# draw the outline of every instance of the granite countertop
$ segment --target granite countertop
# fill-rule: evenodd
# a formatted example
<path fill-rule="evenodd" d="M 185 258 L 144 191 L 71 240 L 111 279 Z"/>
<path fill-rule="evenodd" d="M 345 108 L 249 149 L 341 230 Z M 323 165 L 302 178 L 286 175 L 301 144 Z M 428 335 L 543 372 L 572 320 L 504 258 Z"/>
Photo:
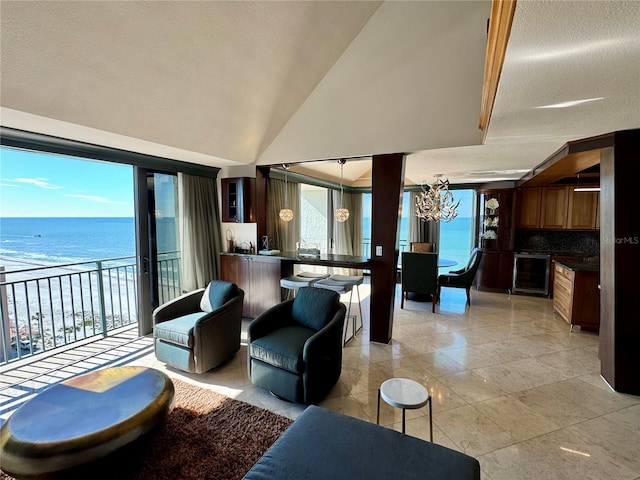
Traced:
<path fill-rule="evenodd" d="M 589 262 L 567 261 L 563 261 L 557 260 L 556 263 L 565 267 L 573 271 L 588 271 L 599 272 L 600 266 L 598 262 Z"/>
<path fill-rule="evenodd" d="M 302 264 L 326 266 L 332 266 L 362 268 L 369 268 L 371 262 L 371 258 L 365 257 L 344 255 L 332 254 L 322 254 L 318 257 L 310 256 L 299 256 L 294 252 L 288 252 L 284 251 L 274 255 L 267 255 L 243 253 L 231 252 L 222 252 L 221 255 L 269 258 L 279 259 L 285 261 Z"/>

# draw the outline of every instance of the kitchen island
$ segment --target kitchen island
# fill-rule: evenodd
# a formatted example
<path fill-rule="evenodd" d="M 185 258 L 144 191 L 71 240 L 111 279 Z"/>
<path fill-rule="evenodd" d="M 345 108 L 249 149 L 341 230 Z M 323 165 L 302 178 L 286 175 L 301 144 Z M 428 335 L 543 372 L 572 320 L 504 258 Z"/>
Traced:
<path fill-rule="evenodd" d="M 570 332 L 576 324 L 583 329 L 598 332 L 600 323 L 600 291 L 598 287 L 599 283 L 599 264 L 593 262 L 555 261 L 554 291 L 554 311 L 564 319 L 570 326 Z"/>

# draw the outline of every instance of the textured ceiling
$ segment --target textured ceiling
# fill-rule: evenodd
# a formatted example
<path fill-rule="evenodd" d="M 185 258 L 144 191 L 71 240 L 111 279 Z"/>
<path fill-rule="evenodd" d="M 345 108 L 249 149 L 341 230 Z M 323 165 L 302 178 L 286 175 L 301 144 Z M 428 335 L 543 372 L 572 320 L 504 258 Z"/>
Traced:
<path fill-rule="evenodd" d="M 223 166 L 285 163 L 407 151 L 406 182 L 419 183 L 441 173 L 458 183 L 517 179 L 568 141 L 640 125 L 640 2 L 529 1 L 519 0 L 492 116 L 483 146 L 478 125 L 489 1 L 453 2 L 371 2 L 361 1 L 315 2 L 223 1 L 199 2 L 10 2 L 0 2 L 1 120 L 3 125 L 208 165 Z M 347 163 L 344 174 L 350 183 L 366 184 L 371 173 L 366 161 Z M 305 171 L 333 179 L 340 177 L 337 161 L 300 164 Z M 536 108 L 575 100 L 591 101 L 567 108 Z"/>

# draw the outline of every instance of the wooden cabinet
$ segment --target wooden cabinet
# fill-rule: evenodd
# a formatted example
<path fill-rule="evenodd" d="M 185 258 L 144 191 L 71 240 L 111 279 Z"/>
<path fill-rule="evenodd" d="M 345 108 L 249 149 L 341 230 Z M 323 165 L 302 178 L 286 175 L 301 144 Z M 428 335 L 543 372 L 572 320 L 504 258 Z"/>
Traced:
<path fill-rule="evenodd" d="M 254 318 L 272 306 L 281 302 L 280 280 L 281 276 L 281 260 L 277 258 L 247 255 L 230 255 L 222 254 L 220 258 L 221 262 L 221 276 L 222 280 L 233 282 L 245 291 L 243 311 L 245 317 Z"/>
<path fill-rule="evenodd" d="M 515 214 L 514 208 L 515 194 L 515 189 L 499 189 L 497 190 L 485 190 L 479 191 L 480 199 L 480 206 L 482 214 L 481 219 L 479 244 L 483 251 L 483 255 L 476 278 L 476 284 L 478 288 L 483 290 L 507 292 L 512 288 L 513 266 L 513 255 L 515 224 L 514 220 Z"/>
<path fill-rule="evenodd" d="M 500 252 L 503 251 L 513 251 L 514 241 L 514 229 L 515 225 L 514 221 L 515 213 L 513 208 L 515 196 L 515 190 L 511 189 L 501 189 L 499 190 L 487 190 L 479 191 L 480 199 L 480 210 L 482 214 L 480 218 L 481 223 L 479 231 L 479 245 L 485 250 Z"/>
<path fill-rule="evenodd" d="M 574 192 L 575 185 L 569 186 L 549 186 L 517 189 L 517 197 L 516 216 L 515 223 L 517 228 L 524 229 L 557 229 L 594 230 L 600 228 L 599 215 L 599 192 Z"/>
<path fill-rule="evenodd" d="M 511 252 L 499 252 L 483 251 L 483 255 L 481 261 L 476 277 L 476 284 L 479 289 L 487 291 L 504 292 L 510 291 L 512 287 L 514 254 Z"/>
<path fill-rule="evenodd" d="M 517 195 L 517 215 L 516 226 L 519 228 L 540 228 L 540 215 L 541 207 L 542 189 L 538 187 L 533 188 L 523 188 L 518 190 Z"/>
<path fill-rule="evenodd" d="M 567 214 L 569 198 L 569 187 L 563 186 L 549 186 L 542 189 L 541 218 L 541 228 L 546 229 L 565 229 L 567 226 Z"/>
<path fill-rule="evenodd" d="M 255 209 L 256 199 L 256 182 L 255 178 L 244 177 L 240 178 L 227 178 L 221 179 L 222 201 L 222 222 L 249 223 L 256 222 L 256 213 Z"/>
<path fill-rule="evenodd" d="M 575 324 L 585 329 L 598 331 L 600 322 L 600 313 L 598 281 L 599 271 L 590 269 L 585 270 L 570 268 L 561 263 L 556 263 L 555 267 L 554 288 L 554 311 L 568 323 L 571 330 Z"/>
<path fill-rule="evenodd" d="M 598 210 L 599 192 L 576 192 L 573 188 L 569 188 L 569 199 L 568 210 L 567 229 L 591 230 L 596 229 L 599 225 Z"/>

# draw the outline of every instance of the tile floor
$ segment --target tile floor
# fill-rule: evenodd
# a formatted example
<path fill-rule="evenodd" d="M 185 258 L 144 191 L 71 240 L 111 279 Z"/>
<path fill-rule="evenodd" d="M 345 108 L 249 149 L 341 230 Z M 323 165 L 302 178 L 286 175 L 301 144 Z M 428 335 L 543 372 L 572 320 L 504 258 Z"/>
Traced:
<path fill-rule="evenodd" d="M 433 315 L 430 303 L 405 301 L 405 310 L 400 309 L 398 291 L 394 320 L 393 341 L 388 345 L 368 342 L 368 325 L 344 348 L 343 373 L 337 385 L 320 406 L 372 422 L 376 421 L 377 389 L 385 379 L 393 377 L 411 378 L 425 385 L 433 397 L 434 442 L 475 456 L 481 463 L 483 480 L 522 479 L 557 479 L 640 480 L 640 397 L 612 392 L 599 375 L 598 335 L 576 329 L 570 334 L 567 323 L 552 314 L 552 301 L 547 299 L 472 291 L 472 307 L 466 307 L 464 291 L 444 289 L 440 309 Z M 285 402 L 250 384 L 247 375 L 245 346 L 229 364 L 202 375 L 191 375 L 168 368 L 153 358 L 150 339 L 129 338 L 118 350 L 99 353 L 103 365 L 124 363 L 151 366 L 179 378 L 294 418 L 305 408 Z M 428 408 L 407 411 L 407 434 L 429 439 Z M 398 431 L 401 427 L 401 411 L 382 403 L 381 423 Z M 97 368 L 95 356 L 60 368 L 66 372 L 89 364 Z M 367 284 L 361 286 L 366 318 L 368 314 Z M 23 379 L 18 388 L 25 389 L 36 379 Z M 0 411 L 0 418 L 10 415 L 10 407 Z M 49 376 L 62 374 L 57 371 L 48 371 Z M 21 378 L 14 368 L 12 378 Z"/>

